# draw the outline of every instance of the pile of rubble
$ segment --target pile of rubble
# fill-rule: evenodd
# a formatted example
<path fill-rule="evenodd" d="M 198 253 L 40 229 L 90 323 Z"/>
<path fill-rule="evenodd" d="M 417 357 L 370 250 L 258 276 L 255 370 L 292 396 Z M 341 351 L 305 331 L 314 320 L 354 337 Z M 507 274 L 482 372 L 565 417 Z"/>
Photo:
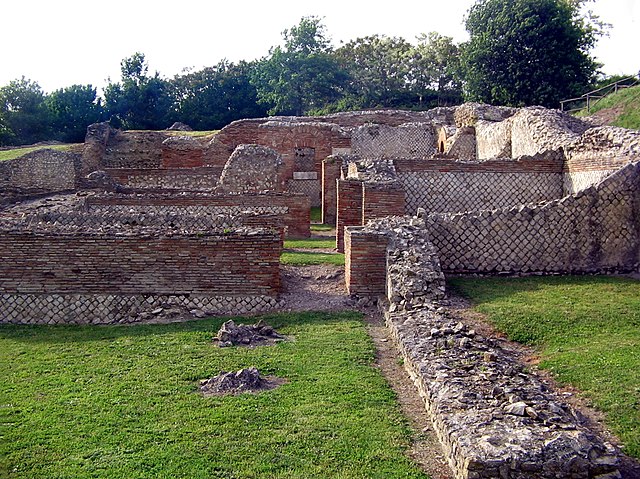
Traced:
<path fill-rule="evenodd" d="M 200 391 L 205 396 L 210 396 L 239 394 L 249 392 L 255 392 L 273 389 L 284 383 L 282 379 L 271 377 L 263 377 L 256 367 L 249 367 L 233 372 L 227 372 L 223 371 L 219 374 L 213 377 L 200 382 Z"/>
<path fill-rule="evenodd" d="M 217 343 L 219 347 L 242 346 L 251 346 L 277 343 L 286 340 L 285 336 L 281 335 L 272 327 L 267 324 L 262 320 L 250 325 L 242 324 L 237 324 L 232 320 L 227 320 L 222 326 L 213 339 Z"/>

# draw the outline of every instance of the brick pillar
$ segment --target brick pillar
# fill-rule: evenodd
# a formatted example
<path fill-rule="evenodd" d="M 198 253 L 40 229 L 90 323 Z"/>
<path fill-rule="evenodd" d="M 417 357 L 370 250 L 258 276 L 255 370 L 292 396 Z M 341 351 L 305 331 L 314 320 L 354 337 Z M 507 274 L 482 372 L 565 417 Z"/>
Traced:
<path fill-rule="evenodd" d="M 288 213 L 287 217 L 288 235 L 289 238 L 308 238 L 311 236 L 310 227 L 310 200 L 308 196 L 304 195 L 296 195 L 288 201 Z"/>
<path fill-rule="evenodd" d="M 337 205 L 337 189 L 336 180 L 340 179 L 341 162 L 332 157 L 329 157 L 322 161 L 322 223 L 336 225 Z"/>
<path fill-rule="evenodd" d="M 363 296 L 370 296 L 374 297 L 384 295 L 386 290 L 386 271 L 388 239 L 385 235 L 364 232 L 362 227 L 349 226 L 345 230 L 344 244 L 345 250 L 345 282 L 348 293 Z"/>
<path fill-rule="evenodd" d="M 362 182 L 357 180 L 344 180 L 340 179 L 336 181 L 337 185 L 337 207 L 336 230 L 336 247 L 339 252 L 344 252 L 344 226 L 362 226 Z"/>
<path fill-rule="evenodd" d="M 387 184 L 363 183 L 363 192 L 362 223 L 364 225 L 368 220 L 388 216 L 401 216 L 405 215 L 405 192 L 400 185 L 395 183 Z"/>

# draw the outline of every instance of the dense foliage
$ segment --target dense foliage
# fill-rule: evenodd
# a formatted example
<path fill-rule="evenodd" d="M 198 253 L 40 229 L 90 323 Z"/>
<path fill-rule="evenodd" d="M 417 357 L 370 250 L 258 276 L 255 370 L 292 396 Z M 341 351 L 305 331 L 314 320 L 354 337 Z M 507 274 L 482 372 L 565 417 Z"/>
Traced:
<path fill-rule="evenodd" d="M 588 53 L 595 41 L 599 23 L 580 15 L 580 6 L 590 0 L 477 0 L 469 12 L 465 23 L 472 38 L 466 44 L 456 45 L 451 38 L 434 32 L 418 37 L 415 45 L 402 38 L 375 35 L 354 39 L 335 49 L 321 20 L 316 17 L 303 17 L 299 23 L 283 32 L 283 44 L 269 48 L 269 54 L 257 61 L 232 63 L 225 60 L 197 71 L 186 71 L 169 79 L 150 73 L 144 54 L 138 52 L 121 61 L 121 80 L 108 82 L 101 99 L 92 85 L 75 85 L 45 95 L 37 82 L 22 78 L 0 88 L 0 146 L 28 144 L 44 140 L 81 141 L 87 125 L 97 121 L 110 121 L 113 126 L 126 129 L 165 129 L 178 120 L 198 130 L 219 129 L 234 120 L 272 115 L 305 115 L 371 108 L 396 108 L 420 110 L 472 100 L 519 106 L 535 104 L 556 107 L 558 100 L 583 92 L 592 82 L 596 65 Z"/>
<path fill-rule="evenodd" d="M 471 9 L 466 20 L 466 27 L 470 35 L 470 41 L 464 46 L 462 58 L 466 92 L 470 99 L 489 103 L 514 106 L 523 106 L 536 104 L 556 108 L 560 100 L 581 94 L 593 81 L 597 63 L 587 54 L 595 42 L 595 30 L 579 16 L 580 1 L 560 0 L 479 0 Z"/>

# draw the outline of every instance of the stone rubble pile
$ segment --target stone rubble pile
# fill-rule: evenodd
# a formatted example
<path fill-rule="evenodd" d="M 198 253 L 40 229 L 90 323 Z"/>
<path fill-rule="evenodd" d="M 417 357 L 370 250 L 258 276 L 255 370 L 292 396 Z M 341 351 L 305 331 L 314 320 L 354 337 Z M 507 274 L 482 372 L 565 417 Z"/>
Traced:
<path fill-rule="evenodd" d="M 274 388 L 277 384 L 262 377 L 257 368 L 253 367 L 249 367 L 233 372 L 229 372 L 223 371 L 218 375 L 206 380 L 202 380 L 200 384 L 200 391 L 206 396 L 232 394 L 238 394 L 246 392 L 254 392 Z"/>
<path fill-rule="evenodd" d="M 285 340 L 286 338 L 278 333 L 275 329 L 267 324 L 262 320 L 250 325 L 242 324 L 237 324 L 232 320 L 227 320 L 222 326 L 213 339 L 217 343 L 219 347 L 228 347 L 238 345 L 246 346 L 259 345 L 278 342 Z"/>
<path fill-rule="evenodd" d="M 389 159 L 360 159 L 349 164 L 349 166 L 347 178 L 365 181 L 369 183 L 387 184 L 397 182 L 397 174 L 393 160 Z"/>

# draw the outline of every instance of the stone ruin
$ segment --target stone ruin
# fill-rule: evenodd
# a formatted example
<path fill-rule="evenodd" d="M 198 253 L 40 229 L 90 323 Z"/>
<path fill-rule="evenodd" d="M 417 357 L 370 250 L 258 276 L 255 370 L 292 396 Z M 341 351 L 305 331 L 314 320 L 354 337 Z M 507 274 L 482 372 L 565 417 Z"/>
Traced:
<path fill-rule="evenodd" d="M 312 118 L 280 117 L 235 121 L 212 137 L 192 137 L 180 131 L 122 132 L 100 123 L 89 127 L 82 156 L 45 150 L 0 165 L 0 297 L 1 323 L 115 323 L 153 320 L 155 310 L 195 315 L 256 313 L 277 307 L 280 290 L 279 260 L 283 236 L 309 237 L 309 207 L 321 207 L 323 222 L 337 225 L 337 250 L 345 252 L 345 280 L 348 293 L 361 298 L 382 298 L 386 319 L 422 396 L 456 478 L 466 479 L 495 477 L 526 478 L 585 477 L 607 479 L 619 477 L 616 450 L 588 430 L 583 421 L 545 383 L 518 367 L 516 358 L 493 340 L 482 337 L 446 310 L 444 276 L 453 273 L 490 274 L 532 274 L 638 272 L 640 261 L 640 131 L 596 126 L 560 112 L 537 107 L 519 109 L 469 104 L 421 112 L 387 111 L 350 112 Z M 228 373 L 212 384 L 225 383 L 238 373 Z"/>
<path fill-rule="evenodd" d="M 219 347 L 242 346 L 252 346 L 279 343 L 287 338 L 281 335 L 271 326 L 261 320 L 256 323 L 251 325 L 241 324 L 237 324 L 232 320 L 227 320 L 222 326 L 213 339 Z"/>

